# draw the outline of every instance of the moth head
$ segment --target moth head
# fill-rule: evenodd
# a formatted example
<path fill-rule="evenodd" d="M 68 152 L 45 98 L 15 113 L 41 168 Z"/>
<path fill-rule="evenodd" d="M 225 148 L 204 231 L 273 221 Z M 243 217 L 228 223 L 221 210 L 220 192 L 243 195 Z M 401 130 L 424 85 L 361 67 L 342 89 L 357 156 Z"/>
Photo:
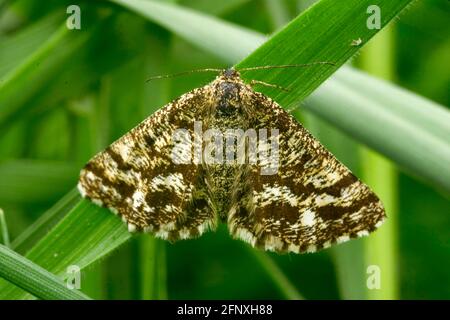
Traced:
<path fill-rule="evenodd" d="M 225 79 L 223 80 L 233 80 L 240 79 L 240 75 L 239 72 L 232 68 L 230 68 L 223 70 L 221 73 L 221 77 Z"/>

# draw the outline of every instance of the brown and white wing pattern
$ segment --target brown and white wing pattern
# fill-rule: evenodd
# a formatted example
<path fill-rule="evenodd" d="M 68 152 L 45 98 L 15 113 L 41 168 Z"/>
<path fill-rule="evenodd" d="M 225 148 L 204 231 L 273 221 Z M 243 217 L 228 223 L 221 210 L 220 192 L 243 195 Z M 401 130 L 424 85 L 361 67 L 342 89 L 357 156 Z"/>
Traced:
<path fill-rule="evenodd" d="M 352 238 L 364 236 L 379 227 L 385 218 L 384 207 L 376 195 L 329 152 L 302 126 L 277 104 L 263 94 L 251 91 L 246 94 L 252 96 L 247 103 L 251 104 L 255 128 L 279 129 L 279 168 L 275 175 L 261 175 L 261 165 L 253 165 L 242 171 L 235 184 L 242 187 L 236 189 L 233 199 L 233 205 L 228 220 L 229 229 L 232 235 L 262 249 L 279 252 L 311 252 L 328 247 L 332 244 L 344 242 Z"/>
<path fill-rule="evenodd" d="M 158 237 L 172 241 L 198 236 L 208 229 L 216 227 L 216 218 L 210 208 L 204 178 L 203 167 L 192 163 L 182 164 L 174 163 L 172 156 L 174 131 L 180 127 L 192 131 L 194 121 L 201 120 L 203 111 L 208 103 L 210 86 L 205 86 L 183 95 L 148 118 L 90 160 L 81 172 L 78 187 L 81 194 L 95 203 L 108 208 L 120 216 L 128 225 L 128 230 L 150 232 Z M 180 150 L 180 158 L 187 155 L 182 153 L 191 150 Z"/>

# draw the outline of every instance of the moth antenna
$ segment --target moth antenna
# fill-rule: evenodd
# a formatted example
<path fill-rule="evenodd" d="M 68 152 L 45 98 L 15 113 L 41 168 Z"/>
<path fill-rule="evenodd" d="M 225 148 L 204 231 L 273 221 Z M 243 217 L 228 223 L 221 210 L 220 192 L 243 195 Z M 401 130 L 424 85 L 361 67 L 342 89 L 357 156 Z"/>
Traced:
<path fill-rule="evenodd" d="M 224 69 L 208 68 L 204 68 L 206 69 L 198 69 L 172 74 L 167 75 L 163 75 L 153 76 L 147 79 L 146 82 L 153 81 L 151 80 L 164 79 L 171 78 L 185 75 L 194 73 L 213 72 L 219 73 L 224 71 Z"/>
<path fill-rule="evenodd" d="M 243 71 L 248 71 L 259 70 L 270 69 L 285 68 L 289 68 L 306 67 L 316 65 L 331 65 L 335 66 L 336 64 L 332 62 L 328 62 L 324 61 L 326 62 L 314 62 L 302 64 L 296 64 L 278 65 L 260 66 L 243 68 L 236 70 L 240 72 Z"/>
<path fill-rule="evenodd" d="M 286 92 L 290 92 L 290 89 L 280 86 L 257 80 L 251 80 L 250 85 L 252 86 L 258 84 L 273 88 L 275 88 Z"/>

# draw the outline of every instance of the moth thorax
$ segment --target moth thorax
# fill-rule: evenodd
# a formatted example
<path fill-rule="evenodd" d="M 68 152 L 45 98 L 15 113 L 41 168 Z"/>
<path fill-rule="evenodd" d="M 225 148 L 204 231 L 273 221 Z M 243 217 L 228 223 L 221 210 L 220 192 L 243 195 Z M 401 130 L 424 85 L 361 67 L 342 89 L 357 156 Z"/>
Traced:
<path fill-rule="evenodd" d="M 219 115 L 227 116 L 238 112 L 241 107 L 240 90 L 240 84 L 233 82 L 223 81 L 218 84 L 218 91 L 219 91 L 217 103 L 217 107 Z"/>

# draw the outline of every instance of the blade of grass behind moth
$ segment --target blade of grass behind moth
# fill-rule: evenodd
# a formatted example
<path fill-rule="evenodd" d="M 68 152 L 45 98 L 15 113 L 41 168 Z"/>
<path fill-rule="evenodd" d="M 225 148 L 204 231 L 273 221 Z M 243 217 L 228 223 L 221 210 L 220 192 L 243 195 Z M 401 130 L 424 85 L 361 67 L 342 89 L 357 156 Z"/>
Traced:
<path fill-rule="evenodd" d="M 389 110 L 394 114 L 420 126 L 420 127 L 439 138 L 446 139 L 450 136 L 450 113 L 448 109 L 434 102 L 416 94 L 396 86 L 391 83 L 380 78 L 376 78 L 354 68 L 344 67 L 336 74 L 336 79 L 347 85 L 381 105 L 389 106 Z"/>
<path fill-rule="evenodd" d="M 108 137 L 104 136 L 103 143 L 99 150 L 146 118 L 168 99 L 160 97 L 167 93 L 167 81 L 161 81 L 145 82 L 149 74 L 167 74 L 168 70 L 164 67 L 167 63 L 167 38 L 171 34 L 167 32 L 158 30 L 158 36 L 149 35 L 142 30 L 148 30 L 148 24 L 137 22 L 128 32 L 135 34 L 139 42 L 144 44 L 144 50 L 119 68 L 106 77 L 103 77 L 99 102 L 100 106 L 99 111 L 103 110 L 102 115 L 97 116 L 96 131 L 106 120 L 108 129 L 104 130 L 100 129 L 103 133 L 108 131 Z M 139 238 L 135 242 L 123 249 L 119 254 L 132 258 L 137 257 L 137 264 L 131 259 L 112 258 L 107 260 L 106 265 L 114 267 L 120 262 L 122 270 L 129 270 L 129 272 L 121 272 L 117 274 L 110 274 L 110 292 L 113 297 L 128 298 L 141 296 L 145 299 L 157 299 L 156 293 L 158 280 L 155 268 L 150 266 L 156 259 L 158 266 L 164 264 L 159 257 L 159 247 L 154 246 L 155 239 L 148 236 Z M 130 285 L 127 291 L 122 289 L 124 280 Z M 132 110 L 127 110 L 122 107 L 125 106 L 134 106 Z M 124 279 L 128 275 L 133 275 L 132 279 Z M 138 20 L 144 22 L 144 18 Z"/>
<path fill-rule="evenodd" d="M 84 101 L 78 103 L 79 106 L 86 108 L 87 113 L 77 113 L 77 104 L 73 106 L 75 113 L 74 117 L 76 122 L 76 126 L 73 132 L 74 136 L 73 138 L 76 142 L 73 148 L 75 155 L 78 159 L 77 163 L 80 163 L 80 167 L 84 166 L 87 161 L 93 154 L 107 145 L 107 139 L 108 127 L 103 123 L 109 123 L 109 119 L 107 118 L 108 110 L 107 106 L 100 106 L 104 101 L 92 95 L 84 99 Z M 83 276 L 82 291 L 95 299 L 107 299 L 107 280 L 106 273 L 108 260 L 105 259 L 99 263 L 92 265 L 83 269 Z M 100 81 L 100 92 L 104 86 L 104 82 Z M 74 191 L 78 194 L 78 190 Z"/>
<path fill-rule="evenodd" d="M 286 3 L 284 1 L 274 0 L 264 0 L 264 3 L 266 7 L 266 9 L 269 14 L 270 19 L 274 30 L 278 29 L 285 25 L 285 24 L 289 22 L 290 18 L 289 12 L 288 11 L 286 7 Z"/>
<path fill-rule="evenodd" d="M 157 263 L 156 252 L 156 243 L 158 240 L 152 237 L 146 235 L 142 235 L 139 239 L 139 247 L 140 251 L 139 256 L 140 278 L 141 279 L 140 294 L 140 299 L 145 300 L 153 300 L 157 299 L 156 276 L 157 271 L 156 270 Z"/>
<path fill-rule="evenodd" d="M 242 27 L 235 26 L 225 21 L 222 21 L 211 16 L 205 15 L 190 9 L 170 4 L 153 1 L 125 0 L 110 0 L 131 10 L 165 27 L 176 34 L 184 38 L 189 40 L 201 48 L 214 53 L 229 62 L 234 63 L 238 61 L 247 54 L 254 50 L 255 44 L 259 44 L 264 41 L 264 37 L 256 32 Z M 243 43 L 242 39 L 252 39 L 249 42 L 245 41 Z M 223 36 L 228 37 L 227 41 L 223 41 Z M 211 36 L 211 30 L 214 30 L 214 36 Z"/>
<path fill-rule="evenodd" d="M 78 192 L 75 188 L 70 191 L 48 210 L 43 214 L 27 229 L 15 238 L 11 245 L 14 250 L 20 253 L 24 253 L 42 238 L 43 238 L 48 231 L 54 226 L 81 200 Z"/>
<path fill-rule="evenodd" d="M 290 68 L 254 71 L 243 73 L 244 79 L 256 79 L 291 89 L 288 93 L 271 88 L 257 87 L 258 91 L 268 94 L 285 108 L 290 108 L 295 106 L 310 94 L 360 49 L 351 45 L 352 39 L 363 37 L 367 41 L 375 35 L 379 30 L 371 30 L 366 27 L 367 9 L 370 5 L 378 5 L 383 13 L 380 24 L 384 26 L 412 1 L 404 0 L 394 2 L 385 0 L 372 1 L 368 0 L 352 0 L 344 2 L 338 2 L 331 0 L 322 0 L 309 8 L 272 37 L 249 56 L 236 65 L 237 69 L 259 65 L 274 65 L 316 62 L 331 62 L 335 65 L 321 65 L 302 68 Z M 300 29 L 303 36 L 299 36 Z"/>
<path fill-rule="evenodd" d="M 414 176 L 418 177 L 439 188 L 450 190 L 450 171 L 445 167 L 450 161 L 450 144 L 424 129 L 420 125 L 393 113 L 383 105 L 342 82 L 333 82 L 329 81 L 308 98 L 305 108 L 327 120 L 334 125 L 339 126 L 342 130 L 358 140 L 363 142 L 368 146 L 381 153 L 402 166 L 402 168 Z M 327 90 L 327 95 L 319 94 L 320 90 Z M 352 113 L 352 117 L 347 116 Z"/>
<path fill-rule="evenodd" d="M 4 161 L 0 163 L 0 176 L 2 177 L 0 181 L 0 201 L 4 202 L 23 203 L 27 203 L 46 202 L 58 199 L 75 183 L 78 170 L 74 165 L 59 161 L 33 160 L 11 160 L 9 161 Z"/>
<path fill-rule="evenodd" d="M 87 40 L 90 33 L 76 33 L 69 31 L 64 23 L 54 33 L 51 37 L 40 46 L 38 50 L 34 51 L 23 63 L 10 71 L 4 77 L 0 87 L 0 125 L 4 126 L 13 116 L 18 114 L 26 106 L 25 102 L 33 95 L 37 93 L 49 80 L 57 74 L 61 65 L 65 64 L 70 58 Z M 47 58 L 52 55 L 52 59 Z"/>
<path fill-rule="evenodd" d="M 42 267 L 58 276 L 64 276 L 67 267 L 71 265 L 76 265 L 82 269 L 97 260 L 102 258 L 129 239 L 131 235 L 127 230 L 120 219 L 110 213 L 107 209 L 101 208 L 85 200 L 81 200 L 71 212 L 60 222 L 25 255 L 28 259 L 37 263 Z M 0 299 L 23 299 L 29 297 L 26 292 L 0 279 Z"/>
<path fill-rule="evenodd" d="M 97 140 L 93 135 L 95 125 L 94 112 L 95 99 L 93 95 L 88 95 L 82 100 L 70 102 L 67 107 L 70 112 L 71 122 L 71 130 L 72 140 L 71 145 L 74 151 L 72 155 L 72 161 L 80 168 L 85 165 L 88 160 L 97 150 Z"/>
<path fill-rule="evenodd" d="M 366 291 L 369 299 L 399 299 L 399 283 L 397 267 L 399 263 L 398 250 L 398 174 L 392 162 L 367 148 L 362 148 L 363 175 L 365 180 L 379 196 L 384 205 L 388 219 L 381 229 L 371 237 L 364 239 L 366 250 L 366 265 L 368 276 Z M 394 69 L 395 61 L 395 39 L 394 28 L 391 26 L 379 34 L 362 52 L 359 58 L 361 68 L 368 72 L 392 81 L 396 78 Z M 380 287 L 376 287 L 379 280 Z M 384 59 L 378 59 L 381 55 Z"/>
<path fill-rule="evenodd" d="M 10 282 L 38 298 L 50 300 L 85 300 L 90 298 L 77 290 L 69 289 L 63 281 L 51 273 L 4 246 L 0 244 L 0 276 Z"/>
<path fill-rule="evenodd" d="M 86 161 L 94 154 L 108 146 L 111 141 L 111 109 L 110 104 L 111 82 L 111 76 L 108 74 L 100 78 L 99 93 L 93 98 L 88 101 L 90 112 L 88 118 L 89 132 L 88 141 L 84 141 L 85 144 L 89 144 L 92 153 L 87 157 Z M 100 263 L 84 268 L 83 272 L 86 276 L 83 287 L 84 291 L 89 293 L 95 297 L 108 299 L 107 295 L 112 286 L 116 286 L 116 281 L 111 281 L 108 277 L 108 269 L 111 265 L 109 259 L 105 259 Z M 79 152 L 82 153 L 84 145 L 82 142 L 79 146 Z M 129 282 L 128 279 L 119 279 L 124 281 Z M 122 276 L 126 277 L 126 273 Z M 110 285 L 106 286 L 107 282 Z"/>
<path fill-rule="evenodd" d="M 26 59 L 30 52 L 34 52 L 36 50 L 51 36 L 55 29 L 57 29 L 61 20 L 61 12 L 54 12 L 27 27 L 22 29 L 16 33 L 8 36 L 3 36 L 0 45 L 0 77 L 4 76 L 9 72 L 18 67 L 19 64 Z"/>
<path fill-rule="evenodd" d="M 0 239 L 2 244 L 7 247 L 9 248 L 10 246 L 10 242 L 9 233 L 7 225 L 5 216 L 4 212 L 0 207 L 0 233 L 1 237 Z"/>
<path fill-rule="evenodd" d="M 280 268 L 269 255 L 268 253 L 246 246 L 271 278 L 277 286 L 282 294 L 288 299 L 293 300 L 301 300 L 304 298 L 302 296 L 295 287 L 286 276 L 284 272 Z"/>
<path fill-rule="evenodd" d="M 167 247 L 165 242 L 156 238 L 156 260 L 155 258 L 156 265 L 156 299 L 163 300 L 168 299 L 167 280 L 167 257 L 166 253 Z"/>
<path fill-rule="evenodd" d="M 117 80 L 114 75 L 121 69 L 126 68 L 127 64 L 125 65 L 101 77 L 100 82 L 99 90 L 95 100 L 91 117 L 91 125 L 94 154 L 99 151 L 107 147 L 117 136 L 118 127 L 114 122 L 114 118 L 121 118 L 128 119 L 127 114 L 119 114 L 114 112 L 113 105 L 117 100 L 123 102 L 120 99 L 120 92 L 128 92 L 128 87 L 119 88 L 122 84 L 132 82 L 132 78 L 133 72 L 128 72 L 128 76 L 123 76 Z M 91 287 L 99 287 L 103 279 L 108 283 L 107 289 L 104 293 L 107 299 L 132 299 L 133 280 L 132 275 L 136 273 L 131 271 L 131 261 L 132 247 L 127 245 L 114 256 L 104 260 L 101 269 L 97 269 L 97 274 L 93 273 L 96 269 L 87 268 L 84 272 L 88 274 Z M 122 105 L 136 105 L 133 103 L 125 103 Z M 99 282 L 96 286 L 93 282 Z"/>
<path fill-rule="evenodd" d="M 252 0 L 235 0 L 221 1 L 199 0 L 180 0 L 181 5 L 191 8 L 198 11 L 207 13 L 213 15 L 222 15 L 226 14 L 247 3 Z"/>

